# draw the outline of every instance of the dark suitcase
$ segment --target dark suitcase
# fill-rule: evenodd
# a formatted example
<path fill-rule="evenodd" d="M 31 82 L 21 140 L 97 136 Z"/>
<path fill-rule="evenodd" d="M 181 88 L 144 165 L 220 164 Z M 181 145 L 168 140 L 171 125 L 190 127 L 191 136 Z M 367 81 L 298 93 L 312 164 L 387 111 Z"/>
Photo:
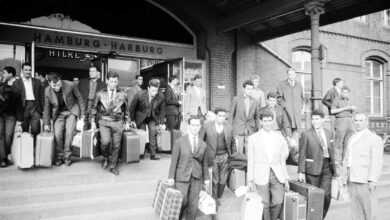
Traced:
<path fill-rule="evenodd" d="M 320 188 L 314 186 L 307 183 L 301 183 L 295 180 L 291 181 L 289 181 L 290 186 L 290 190 L 291 190 L 298 193 L 303 196 L 306 197 L 307 203 L 307 217 L 305 218 L 312 220 L 322 220 L 323 218 L 324 193 L 324 190 Z"/>
<path fill-rule="evenodd" d="M 55 152 L 55 146 L 54 133 L 43 132 L 38 135 L 37 135 L 35 151 L 35 166 L 42 167 L 51 167 L 52 164 L 54 160 Z"/>
<path fill-rule="evenodd" d="M 128 163 L 132 163 L 139 162 L 140 160 L 140 136 L 137 134 L 133 132 L 124 132 L 123 134 L 122 141 L 121 158 L 124 162 Z"/>
<path fill-rule="evenodd" d="M 99 144 L 100 138 L 100 134 L 98 130 L 94 130 L 96 131 L 82 131 L 82 132 L 75 135 L 73 143 L 74 142 L 76 142 L 75 139 L 79 138 L 81 139 L 79 142 L 80 145 L 73 145 L 72 154 L 72 155 L 77 156 L 81 158 L 95 159 L 97 157 L 101 155 L 101 152 Z"/>
<path fill-rule="evenodd" d="M 295 192 L 290 191 L 285 193 L 283 211 L 282 215 L 281 220 L 306 220 L 307 206 L 307 202 L 305 197 L 296 192 Z"/>

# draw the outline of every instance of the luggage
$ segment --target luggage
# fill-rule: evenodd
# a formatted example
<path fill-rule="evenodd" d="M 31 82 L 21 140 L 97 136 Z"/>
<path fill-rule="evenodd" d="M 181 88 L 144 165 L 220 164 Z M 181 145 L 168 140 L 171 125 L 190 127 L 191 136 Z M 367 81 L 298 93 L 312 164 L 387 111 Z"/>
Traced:
<path fill-rule="evenodd" d="M 216 203 L 213 197 L 206 192 L 207 191 L 202 190 L 200 193 L 199 197 L 199 201 L 198 206 L 199 210 L 203 212 L 206 215 L 216 214 Z"/>
<path fill-rule="evenodd" d="M 101 155 L 101 152 L 99 144 L 100 137 L 98 129 L 93 131 L 83 131 L 75 135 L 72 142 L 73 149 L 72 150 L 72 155 L 77 156 L 81 158 L 95 159 L 97 157 Z"/>
<path fill-rule="evenodd" d="M 148 136 L 147 131 L 140 129 L 130 128 L 129 131 L 133 132 L 139 135 L 140 137 L 140 155 L 144 155 L 145 151 L 145 144 L 146 146 Z"/>
<path fill-rule="evenodd" d="M 158 151 L 163 152 L 167 152 L 171 151 L 171 133 L 169 131 L 165 130 L 163 131 L 158 131 L 157 138 L 157 143 Z"/>
<path fill-rule="evenodd" d="M 306 220 L 306 216 L 307 208 L 306 210 L 307 203 L 306 198 L 298 193 L 290 191 L 285 193 L 284 200 L 283 213 L 283 220 Z"/>
<path fill-rule="evenodd" d="M 286 164 L 289 165 L 293 165 L 297 166 L 298 165 L 299 157 L 299 147 L 297 143 L 292 144 L 294 145 L 288 145 L 289 151 L 289 155 L 286 161 Z M 294 141 L 295 143 L 295 140 Z"/>
<path fill-rule="evenodd" d="M 261 197 L 259 196 L 257 192 L 250 192 L 246 194 L 245 198 L 242 202 L 241 207 L 241 220 L 261 220 L 263 215 L 263 206 Z"/>
<path fill-rule="evenodd" d="M 133 132 L 124 132 L 122 138 L 122 147 L 121 151 L 122 151 L 121 155 L 121 159 L 127 163 L 132 163 L 139 162 L 140 160 L 140 136 L 137 134 Z"/>
<path fill-rule="evenodd" d="M 55 152 L 55 144 L 54 133 L 43 132 L 38 135 L 37 135 L 35 151 L 35 166 L 46 167 L 51 167 L 52 164 L 54 160 Z"/>
<path fill-rule="evenodd" d="M 160 220 L 179 220 L 179 217 L 183 200 L 183 196 L 180 191 L 169 187 L 166 180 L 159 180 L 157 186 L 152 206 L 155 211 L 159 214 L 160 218 Z"/>
<path fill-rule="evenodd" d="M 235 169 L 234 168 L 231 172 L 229 179 L 228 186 L 234 193 L 235 191 L 235 190 L 241 186 L 245 186 L 246 184 L 246 172 L 241 170 Z"/>
<path fill-rule="evenodd" d="M 331 195 L 332 199 L 333 199 L 346 202 L 351 200 L 348 192 L 347 186 L 343 184 L 342 180 L 339 178 L 332 178 Z"/>
<path fill-rule="evenodd" d="M 290 186 L 290 190 L 291 190 L 298 193 L 306 198 L 307 202 L 307 214 L 306 218 L 312 220 L 322 220 L 323 218 L 324 193 L 323 189 L 314 186 L 307 183 L 301 183 L 297 181 L 293 180 L 295 181 L 289 181 Z"/>
<path fill-rule="evenodd" d="M 30 168 L 34 167 L 34 142 L 33 137 L 30 133 L 24 132 L 22 132 L 19 137 L 18 133 L 15 133 L 13 143 L 11 148 L 11 152 L 13 160 L 16 166 L 21 169 Z"/>

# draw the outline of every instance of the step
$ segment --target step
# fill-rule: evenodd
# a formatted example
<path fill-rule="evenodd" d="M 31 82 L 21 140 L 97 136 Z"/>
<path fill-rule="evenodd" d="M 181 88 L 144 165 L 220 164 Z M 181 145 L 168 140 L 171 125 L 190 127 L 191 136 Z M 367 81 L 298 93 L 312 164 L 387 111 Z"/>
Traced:
<path fill-rule="evenodd" d="M 350 207 L 350 202 L 339 201 L 332 199 L 331 203 L 330 210 L 333 209 L 343 209 L 349 207 Z M 390 192 L 388 191 L 386 192 L 381 192 L 377 194 L 378 196 L 379 203 L 385 202 L 389 202 L 390 200 Z"/>

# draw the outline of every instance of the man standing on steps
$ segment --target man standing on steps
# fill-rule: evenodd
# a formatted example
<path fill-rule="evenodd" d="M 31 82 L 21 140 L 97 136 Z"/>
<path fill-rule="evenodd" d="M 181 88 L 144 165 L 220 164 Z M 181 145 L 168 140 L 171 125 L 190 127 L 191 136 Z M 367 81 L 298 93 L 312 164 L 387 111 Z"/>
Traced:
<path fill-rule="evenodd" d="M 333 132 L 335 128 L 334 126 L 335 122 L 335 118 L 334 114 L 331 114 L 331 106 L 334 100 L 335 99 L 341 96 L 341 89 L 344 85 L 344 84 L 343 80 L 339 78 L 335 78 L 333 81 L 333 85 L 334 87 L 327 91 L 327 92 L 324 97 L 323 96 L 322 102 L 328 109 L 331 121 L 331 129 Z"/>
<path fill-rule="evenodd" d="M 179 114 L 180 114 L 179 109 L 182 103 L 180 101 L 176 91 L 177 90 L 178 80 L 176 76 L 170 76 L 169 80 L 169 84 L 166 89 L 165 92 L 166 112 L 166 117 L 167 127 L 170 131 L 174 129 L 178 130 L 180 129 Z"/>

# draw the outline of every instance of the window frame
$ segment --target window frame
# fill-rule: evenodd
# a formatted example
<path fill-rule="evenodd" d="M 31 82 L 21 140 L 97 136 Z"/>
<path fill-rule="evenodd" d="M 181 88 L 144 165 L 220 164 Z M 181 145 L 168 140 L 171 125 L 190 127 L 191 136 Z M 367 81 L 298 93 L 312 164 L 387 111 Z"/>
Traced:
<path fill-rule="evenodd" d="M 386 12 L 389 11 L 390 11 L 390 9 L 387 9 L 383 11 L 383 25 L 387 27 L 390 27 L 390 23 L 389 22 L 390 16 L 388 16 Z"/>
<path fill-rule="evenodd" d="M 299 69 L 294 66 L 292 67 L 295 69 L 296 75 L 296 80 L 300 82 L 300 83 L 302 87 L 304 100 L 301 113 L 304 114 L 306 113 L 308 103 L 307 105 L 306 101 L 310 102 L 311 93 L 311 89 L 312 91 L 311 85 L 306 92 L 305 88 L 306 90 L 305 82 L 305 78 L 308 77 L 310 78 L 310 85 L 312 81 L 311 77 L 312 75 L 311 67 L 311 63 L 310 65 L 310 71 L 305 71 L 301 69 Z M 311 62 L 311 49 L 308 47 L 296 47 L 291 53 L 291 59 L 292 61 L 294 52 L 305 52 L 309 54 L 310 56 L 310 64 Z M 309 100 L 306 100 L 306 96 L 308 93 Z"/>
<path fill-rule="evenodd" d="M 367 15 L 362 15 L 364 16 L 359 16 L 352 19 L 354 21 L 362 23 L 367 23 Z"/>
<path fill-rule="evenodd" d="M 368 112 L 369 116 L 378 117 L 383 117 L 384 115 L 384 76 L 383 78 L 384 72 L 384 63 L 381 61 L 377 59 L 373 58 L 369 58 L 365 60 L 365 68 L 367 68 L 367 63 L 369 63 L 369 68 L 370 76 L 365 75 L 365 80 L 370 82 L 370 93 L 367 97 L 367 93 L 365 98 L 370 97 L 370 111 Z M 374 110 L 374 82 L 379 82 L 380 86 L 380 112 L 375 114 Z M 380 66 L 380 76 L 378 77 L 374 77 L 374 72 L 373 70 L 374 66 L 374 62 L 376 62 L 381 65 Z"/>

